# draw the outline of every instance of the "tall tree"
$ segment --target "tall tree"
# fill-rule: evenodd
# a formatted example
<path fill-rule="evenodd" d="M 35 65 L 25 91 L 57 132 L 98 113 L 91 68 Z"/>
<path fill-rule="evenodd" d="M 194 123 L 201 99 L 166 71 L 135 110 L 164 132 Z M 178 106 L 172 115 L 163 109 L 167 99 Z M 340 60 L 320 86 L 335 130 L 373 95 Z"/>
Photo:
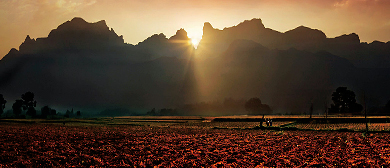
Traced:
<path fill-rule="evenodd" d="M 50 115 L 52 109 L 48 106 L 45 106 L 41 108 L 41 114 L 42 118 L 46 118 L 49 114 Z"/>
<path fill-rule="evenodd" d="M 356 103 L 355 94 L 353 91 L 347 89 L 347 87 L 338 87 L 334 93 L 333 91 L 332 97 L 333 105 L 332 103 L 330 110 L 329 108 L 329 113 L 338 114 L 336 113 L 343 114 L 348 114 L 346 113 L 353 114 L 358 114 L 363 110 L 363 106 L 359 104 Z"/>
<path fill-rule="evenodd" d="M 268 114 L 272 112 L 272 111 L 268 105 L 264 104 L 262 104 L 260 99 L 256 97 L 248 100 L 245 104 L 245 109 L 252 114 Z"/>
<path fill-rule="evenodd" d="M 21 96 L 21 97 L 23 101 L 24 107 L 23 105 L 23 110 L 24 110 L 28 109 L 27 110 L 26 114 L 31 116 L 35 116 L 36 114 L 36 109 L 35 111 L 36 103 L 37 103 L 34 99 L 34 93 L 30 92 L 26 92 L 26 93 Z"/>
<path fill-rule="evenodd" d="M 7 101 L 5 100 L 2 94 L 0 94 L 0 116 L 4 111 L 5 105 Z"/>
<path fill-rule="evenodd" d="M 13 111 L 13 113 L 17 116 L 18 116 L 22 113 L 23 101 L 24 100 L 16 100 L 13 105 L 12 107 Z"/>

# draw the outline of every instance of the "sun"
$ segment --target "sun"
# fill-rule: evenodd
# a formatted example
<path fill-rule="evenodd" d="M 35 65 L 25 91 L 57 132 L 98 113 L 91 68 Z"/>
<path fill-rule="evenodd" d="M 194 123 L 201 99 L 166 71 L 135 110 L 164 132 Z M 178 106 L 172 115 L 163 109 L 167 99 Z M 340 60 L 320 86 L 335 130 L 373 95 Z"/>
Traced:
<path fill-rule="evenodd" d="M 197 48 L 200 41 L 200 38 L 196 37 L 191 37 L 190 40 L 191 38 L 191 43 L 195 49 Z"/>
<path fill-rule="evenodd" d="M 202 29 L 199 29 L 195 27 L 190 27 L 192 28 L 186 28 L 188 29 L 187 31 L 189 39 L 190 38 L 189 42 L 196 50 L 198 46 L 200 41 L 201 41 L 203 33 Z"/>

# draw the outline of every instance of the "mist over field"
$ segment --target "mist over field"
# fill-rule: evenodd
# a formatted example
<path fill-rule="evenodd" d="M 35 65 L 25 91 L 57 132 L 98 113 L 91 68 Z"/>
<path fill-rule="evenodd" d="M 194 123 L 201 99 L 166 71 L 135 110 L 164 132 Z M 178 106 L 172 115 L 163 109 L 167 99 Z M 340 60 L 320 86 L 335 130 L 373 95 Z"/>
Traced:
<path fill-rule="evenodd" d="M 362 102 L 364 92 L 367 98 L 367 106 L 382 107 L 390 98 L 390 61 L 390 42 L 382 42 L 362 43 L 356 33 L 342 35 L 329 39 L 323 31 L 303 26 L 297 27 L 285 32 L 280 32 L 264 26 L 261 19 L 246 20 L 234 26 L 225 28 L 221 30 L 213 28 L 212 23 L 204 22 L 202 38 L 197 46 L 193 45 L 185 29 L 178 29 L 175 35 L 168 37 L 162 33 L 152 35 L 136 45 L 127 44 L 104 20 L 94 23 L 90 23 L 77 17 L 63 23 L 48 33 L 47 37 L 31 38 L 28 34 L 17 50 L 13 48 L 0 62 L 0 92 L 8 102 L 6 109 L 11 109 L 12 103 L 27 91 L 33 92 L 39 108 L 48 105 L 62 111 L 73 108 L 83 110 L 91 115 L 116 109 L 130 115 L 145 114 L 154 108 L 159 109 L 176 109 L 174 115 L 223 115 L 246 114 L 244 107 L 245 101 L 257 96 L 262 103 L 270 106 L 273 114 L 295 113 L 300 114 L 308 112 L 313 103 L 315 114 L 324 113 L 326 105 L 332 104 L 331 95 L 340 86 L 347 87 L 356 93 L 356 102 Z M 205 104 L 219 106 L 214 108 L 193 109 Z M 229 105 L 229 100 L 233 100 L 237 105 Z"/>

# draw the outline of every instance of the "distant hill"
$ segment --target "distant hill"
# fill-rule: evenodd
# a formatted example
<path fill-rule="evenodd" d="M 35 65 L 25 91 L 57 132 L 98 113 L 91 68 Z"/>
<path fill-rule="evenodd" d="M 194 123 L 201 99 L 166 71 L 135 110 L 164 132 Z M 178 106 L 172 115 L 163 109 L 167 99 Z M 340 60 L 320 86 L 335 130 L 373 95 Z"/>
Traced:
<path fill-rule="evenodd" d="M 123 37 L 119 36 L 102 21 L 90 24 L 81 18 L 75 18 L 62 24 L 50 32 L 48 37 L 33 39 L 28 35 L 18 49 L 12 49 L 0 62 L 0 92 L 8 101 L 7 107 L 11 107 L 14 100 L 27 91 L 34 92 L 39 105 L 96 109 L 95 111 L 127 107 L 145 112 L 153 108 L 174 108 L 184 104 L 205 101 L 223 100 L 225 98 L 248 99 L 252 97 L 258 97 L 265 103 L 270 105 L 274 112 L 281 113 L 291 112 L 302 113 L 308 110 L 311 102 L 317 112 L 322 112 L 326 103 L 330 103 L 331 94 L 338 86 L 346 86 L 361 96 L 363 91 L 379 104 L 387 102 L 390 94 L 390 74 L 388 60 L 390 51 L 389 42 L 361 43 L 357 34 L 344 35 L 334 38 L 327 38 L 322 31 L 302 26 L 283 33 L 265 27 L 260 19 L 253 19 L 222 30 L 214 29 L 209 22 L 204 24 L 203 37 L 197 49 L 190 45 L 187 33 L 184 29 L 178 30 L 174 36 L 168 38 L 163 34 L 155 34 L 136 45 L 124 44 Z"/>

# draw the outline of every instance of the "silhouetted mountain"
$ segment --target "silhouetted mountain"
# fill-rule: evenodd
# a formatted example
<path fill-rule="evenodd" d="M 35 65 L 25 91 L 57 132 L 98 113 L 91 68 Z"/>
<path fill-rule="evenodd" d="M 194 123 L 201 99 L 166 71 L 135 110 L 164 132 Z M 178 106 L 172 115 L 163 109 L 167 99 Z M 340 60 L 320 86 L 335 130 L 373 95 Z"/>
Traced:
<path fill-rule="evenodd" d="M 74 18 L 70 21 L 68 21 L 59 26 L 55 29 L 50 32 L 47 39 L 53 44 L 57 45 L 56 47 L 67 49 L 71 48 L 72 49 L 94 48 L 107 47 L 116 45 L 120 45 L 124 43 L 123 37 L 116 34 L 112 28 L 110 31 L 104 20 L 94 23 L 88 23 L 81 18 Z"/>
<path fill-rule="evenodd" d="M 234 41 L 240 39 L 244 39 L 256 41 L 265 46 L 264 44 L 265 42 L 271 44 L 278 42 L 281 37 L 281 33 L 271 29 L 265 28 L 261 20 L 262 19 L 253 19 L 249 21 L 248 20 L 241 23 L 236 26 L 225 28 L 222 30 L 214 29 L 209 22 L 204 23 L 202 40 L 200 42 L 197 49 L 197 55 L 201 55 L 203 57 L 213 57 L 217 56 L 228 48 L 229 45 Z"/>
<path fill-rule="evenodd" d="M 358 35 L 354 34 L 344 35 L 334 38 L 327 38 L 322 31 L 302 26 L 283 33 L 265 27 L 260 19 L 253 19 L 222 30 L 214 29 L 210 23 L 205 23 L 203 29 L 203 38 L 196 51 L 192 46 L 185 30 L 181 29 L 168 39 L 164 34 L 155 34 L 136 45 L 124 44 L 123 37 L 119 36 L 102 21 L 89 23 L 80 18 L 75 18 L 60 25 L 45 38 L 32 39 L 28 36 L 18 49 L 12 49 L 0 62 L 0 92 L 11 102 L 27 91 L 31 91 L 35 94 L 37 102 L 55 107 L 73 107 L 101 110 L 105 109 L 126 108 L 138 109 L 145 112 L 153 108 L 174 108 L 187 103 L 220 100 L 229 97 L 237 99 L 247 99 L 258 96 L 265 104 L 269 104 L 275 113 L 295 112 L 300 113 L 307 111 L 312 101 L 316 112 L 323 112 L 325 102 L 330 101 L 330 95 L 338 86 L 347 86 L 359 96 L 364 91 L 379 102 L 387 103 L 390 92 L 387 88 L 390 84 L 389 62 L 390 44 L 376 41 L 369 44 L 360 42 Z"/>
<path fill-rule="evenodd" d="M 193 48 L 187 40 L 186 44 L 170 42 L 164 35 L 160 35 L 160 42 L 153 36 L 136 46 L 125 44 L 122 36 L 118 36 L 114 31 L 109 29 L 104 20 L 96 23 L 89 23 L 80 18 L 75 18 L 70 21 L 65 22 L 56 29 L 51 31 L 47 38 L 31 39 L 28 35 L 18 50 L 12 49 L 0 62 L 0 91 L 14 100 L 27 90 L 33 91 L 44 104 L 71 106 L 96 107 L 108 105 L 128 106 L 133 105 L 139 107 L 149 103 L 149 100 L 159 99 L 158 103 L 150 103 L 154 105 L 174 103 L 174 101 L 159 93 L 169 91 L 172 95 L 173 90 L 183 88 L 175 82 L 183 83 L 185 75 L 185 70 L 188 60 L 173 60 L 165 63 L 161 66 L 157 63 L 156 67 L 150 65 L 163 59 L 152 60 L 161 57 L 179 57 L 189 59 Z M 174 39 L 178 37 L 183 39 L 185 30 L 179 30 Z M 167 75 L 172 81 L 163 78 L 159 79 L 159 74 L 163 74 L 167 71 Z M 166 50 L 164 56 L 157 51 Z M 149 98 L 155 95 L 152 91 L 156 91 L 156 98 Z"/>
<path fill-rule="evenodd" d="M 246 40 L 236 40 L 230 45 L 228 49 L 219 56 L 206 62 L 204 66 L 204 74 L 210 89 L 203 90 L 201 99 L 205 99 L 211 97 L 215 99 L 222 97 L 248 97 L 248 95 L 260 95 L 261 99 L 274 107 L 276 111 L 285 110 L 299 112 L 308 107 L 309 102 L 314 101 L 318 106 L 322 108 L 324 103 L 328 98 L 334 88 L 340 85 L 353 85 L 356 80 L 355 68 L 348 60 L 338 57 L 326 52 L 317 53 L 315 54 L 308 52 L 294 49 L 284 50 L 271 50 L 255 42 Z"/>
<path fill-rule="evenodd" d="M 374 68 L 390 68 L 390 47 L 390 43 L 374 42 L 369 44 L 365 43 L 361 43 L 358 35 L 354 33 L 347 35 L 343 35 L 333 38 L 327 38 L 323 32 L 319 30 L 301 26 L 289 31 L 282 33 L 265 27 L 262 23 L 261 19 L 253 19 L 249 21 L 248 20 L 241 23 L 236 26 L 225 28 L 222 30 L 214 29 L 210 23 L 205 23 L 203 30 L 203 38 L 199 45 L 197 53 L 205 57 L 212 57 L 220 54 L 235 40 L 241 39 L 252 40 L 259 43 L 267 48 L 285 50 L 292 48 L 308 51 L 315 53 L 321 51 L 326 51 L 349 60 L 357 67 Z M 210 50 L 210 48 L 218 48 L 214 49 Z"/>
<path fill-rule="evenodd" d="M 137 46 L 140 50 L 145 51 L 151 55 L 150 59 L 155 59 L 161 57 L 176 57 L 180 58 L 189 59 L 194 53 L 195 48 L 191 45 L 190 40 L 187 35 L 187 32 L 183 29 L 181 29 L 177 31 L 175 35 L 174 35 L 168 39 L 164 34 L 155 34 L 148 38 L 142 42 L 140 42 Z"/>

